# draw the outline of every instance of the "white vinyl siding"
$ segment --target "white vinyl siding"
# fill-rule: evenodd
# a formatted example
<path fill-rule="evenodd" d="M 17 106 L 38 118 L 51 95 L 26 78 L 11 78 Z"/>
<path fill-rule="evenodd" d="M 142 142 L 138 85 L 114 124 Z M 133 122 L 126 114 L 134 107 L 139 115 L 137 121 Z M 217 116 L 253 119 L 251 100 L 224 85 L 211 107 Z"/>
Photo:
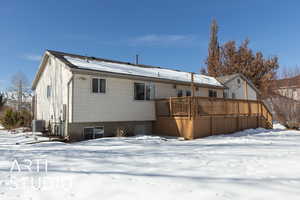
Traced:
<path fill-rule="evenodd" d="M 91 85 L 92 89 L 92 93 L 105 93 L 106 91 L 106 81 L 105 79 L 97 78 L 92 78 L 92 83 Z"/>
<path fill-rule="evenodd" d="M 151 121 L 155 120 L 155 102 L 151 100 L 154 98 L 162 98 L 177 97 L 177 88 L 183 90 L 185 96 L 187 91 L 191 91 L 190 86 L 177 85 L 176 87 L 172 84 L 157 82 L 151 82 L 109 77 L 105 77 L 107 87 L 106 88 L 106 95 L 94 95 L 91 92 L 91 79 L 98 77 L 86 75 L 78 75 L 80 74 L 74 76 L 74 114 L 74 122 L 102 122 L 125 121 Z M 145 99 L 147 98 L 146 93 L 150 90 L 150 102 L 149 100 L 134 100 L 134 83 L 143 83 L 145 87 Z M 208 88 L 203 88 L 199 87 L 198 92 L 197 90 L 195 96 L 208 96 Z M 218 97 L 223 97 L 223 89 L 216 89 Z M 102 78 L 104 76 L 98 76 Z"/>
<path fill-rule="evenodd" d="M 95 95 L 90 92 L 90 84 L 91 76 L 85 75 L 74 75 L 74 106 L 73 104 L 74 111 L 73 115 L 74 117 L 74 122 L 87 122 L 128 121 L 150 121 L 155 120 L 155 106 L 153 101 L 138 101 L 134 100 L 134 80 L 123 79 L 117 78 L 105 77 L 107 86 L 105 95 Z"/>
<path fill-rule="evenodd" d="M 217 91 L 215 90 L 211 90 L 211 88 L 208 92 L 208 96 L 212 98 L 217 98 Z"/>
<path fill-rule="evenodd" d="M 46 122 L 53 121 L 59 122 L 59 118 L 64 120 L 64 106 L 68 105 L 68 93 L 67 82 L 71 79 L 72 74 L 65 65 L 65 64 L 57 59 L 50 56 L 50 60 L 46 64 L 46 66 L 35 89 L 36 99 L 36 106 L 37 114 L 36 118 L 41 120 L 45 120 Z M 49 64 L 51 61 L 51 65 Z"/>
<path fill-rule="evenodd" d="M 226 82 L 226 86 L 228 87 L 228 98 L 236 99 L 253 100 L 257 100 L 257 92 L 243 79 L 238 76 L 238 77 L 235 78 L 227 83 Z M 241 81 L 238 81 L 239 80 Z"/>
<path fill-rule="evenodd" d="M 143 83 L 135 82 L 134 85 L 134 100 L 151 100 L 155 99 L 155 84 L 151 83 Z"/>
<path fill-rule="evenodd" d="M 49 85 L 47 85 L 47 89 L 46 94 L 47 92 L 47 98 L 50 98 L 51 96 L 51 86 Z"/>

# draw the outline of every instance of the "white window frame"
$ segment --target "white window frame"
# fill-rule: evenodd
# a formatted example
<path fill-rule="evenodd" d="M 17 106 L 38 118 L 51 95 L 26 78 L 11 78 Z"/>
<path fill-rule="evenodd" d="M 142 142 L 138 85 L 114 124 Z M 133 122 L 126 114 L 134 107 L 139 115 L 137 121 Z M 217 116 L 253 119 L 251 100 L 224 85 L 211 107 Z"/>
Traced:
<path fill-rule="evenodd" d="M 209 89 L 208 92 L 208 97 L 211 98 L 217 98 L 218 97 L 217 90 L 211 89 Z M 210 94 L 210 90 L 211 92 L 212 90 L 213 94 L 216 94 L 211 97 Z"/>
<path fill-rule="evenodd" d="M 102 137 L 104 137 L 105 131 L 104 126 L 95 126 L 93 130 L 94 130 L 94 138 L 97 138 L 95 136 L 96 134 L 95 129 L 103 128 L 101 129 L 103 129 L 103 133 L 101 133 L 102 135 Z"/>
<path fill-rule="evenodd" d="M 176 94 L 177 97 L 183 97 L 184 95 L 184 91 L 181 89 L 177 89 Z M 179 96 L 179 92 L 181 92 L 181 96 Z"/>
<path fill-rule="evenodd" d="M 151 101 L 155 99 L 156 93 L 156 87 L 154 83 L 150 82 L 140 82 L 134 81 L 133 84 L 133 97 L 134 101 Z M 135 84 L 144 84 L 144 99 L 140 99 L 140 100 L 135 98 L 135 93 L 136 95 L 135 88 Z M 147 95 L 147 86 L 151 87 L 150 88 L 150 94 L 149 99 L 146 99 Z"/>
<path fill-rule="evenodd" d="M 189 96 L 192 96 L 192 91 L 190 90 L 186 90 L 185 92 L 185 96 L 187 96 L 189 95 L 187 95 L 189 91 L 190 95 Z"/>
<path fill-rule="evenodd" d="M 47 99 L 49 99 L 50 98 L 52 93 L 52 89 L 51 85 L 47 85 L 46 92 Z"/>
<path fill-rule="evenodd" d="M 83 131 L 82 135 L 83 133 L 83 138 L 85 138 L 85 131 L 84 130 L 87 129 L 93 129 L 93 135 L 92 139 L 96 139 L 95 134 L 96 136 L 95 132 L 95 128 L 96 129 L 100 127 L 103 128 L 103 132 L 102 137 L 104 137 L 105 131 L 105 130 L 104 126 L 92 126 L 88 127 L 85 127 L 84 126 Z"/>
<path fill-rule="evenodd" d="M 90 83 L 91 92 L 92 94 L 103 95 L 107 93 L 107 80 L 106 78 L 98 77 L 92 77 Z M 97 92 L 93 92 L 93 79 L 97 79 L 98 81 L 98 90 Z M 100 92 L 101 90 L 101 79 L 104 80 L 105 80 L 105 92 Z"/>

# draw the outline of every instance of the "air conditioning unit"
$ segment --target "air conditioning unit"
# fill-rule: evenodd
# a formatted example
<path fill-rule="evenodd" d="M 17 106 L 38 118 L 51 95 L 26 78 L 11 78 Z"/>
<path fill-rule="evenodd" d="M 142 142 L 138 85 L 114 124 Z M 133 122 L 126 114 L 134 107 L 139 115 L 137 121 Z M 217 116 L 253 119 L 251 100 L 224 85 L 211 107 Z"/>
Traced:
<path fill-rule="evenodd" d="M 45 130 L 45 121 L 43 120 L 33 120 L 32 123 L 32 128 L 33 132 L 44 132 Z"/>

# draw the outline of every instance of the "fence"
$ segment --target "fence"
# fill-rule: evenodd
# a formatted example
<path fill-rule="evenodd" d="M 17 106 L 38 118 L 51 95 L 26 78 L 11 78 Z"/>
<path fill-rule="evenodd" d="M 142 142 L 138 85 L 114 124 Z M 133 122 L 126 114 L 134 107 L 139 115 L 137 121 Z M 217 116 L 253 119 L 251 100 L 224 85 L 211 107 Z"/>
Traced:
<path fill-rule="evenodd" d="M 200 97 L 173 97 L 168 99 L 160 99 L 156 100 L 156 109 L 157 121 L 155 127 L 155 132 L 168 131 L 167 128 L 161 128 L 166 127 L 162 121 L 169 124 L 175 121 L 175 125 L 177 126 L 177 132 L 181 132 L 185 130 L 186 126 L 190 126 L 190 137 L 194 137 L 196 135 L 211 135 L 215 133 L 223 133 L 232 132 L 248 128 L 255 128 L 260 126 L 266 128 L 272 128 L 272 115 L 264 103 L 260 101 L 229 99 L 214 98 Z M 196 124 L 185 125 L 191 122 L 196 123 Z M 198 131 L 202 132 L 202 134 L 196 133 Z M 209 123 L 209 128 L 207 128 L 207 123 Z M 210 130 L 203 131 L 205 128 Z M 168 126 L 168 130 L 172 127 Z M 227 120 L 228 124 L 225 123 Z"/>

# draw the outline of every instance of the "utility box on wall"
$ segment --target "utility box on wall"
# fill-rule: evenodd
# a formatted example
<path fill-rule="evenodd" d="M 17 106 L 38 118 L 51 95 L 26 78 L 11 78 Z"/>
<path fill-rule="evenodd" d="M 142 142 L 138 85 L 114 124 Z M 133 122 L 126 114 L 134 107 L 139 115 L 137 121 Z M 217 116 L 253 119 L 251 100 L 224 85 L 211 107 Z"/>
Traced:
<path fill-rule="evenodd" d="M 43 120 L 33 120 L 32 123 L 32 128 L 33 132 L 44 132 L 45 130 L 45 121 Z"/>

